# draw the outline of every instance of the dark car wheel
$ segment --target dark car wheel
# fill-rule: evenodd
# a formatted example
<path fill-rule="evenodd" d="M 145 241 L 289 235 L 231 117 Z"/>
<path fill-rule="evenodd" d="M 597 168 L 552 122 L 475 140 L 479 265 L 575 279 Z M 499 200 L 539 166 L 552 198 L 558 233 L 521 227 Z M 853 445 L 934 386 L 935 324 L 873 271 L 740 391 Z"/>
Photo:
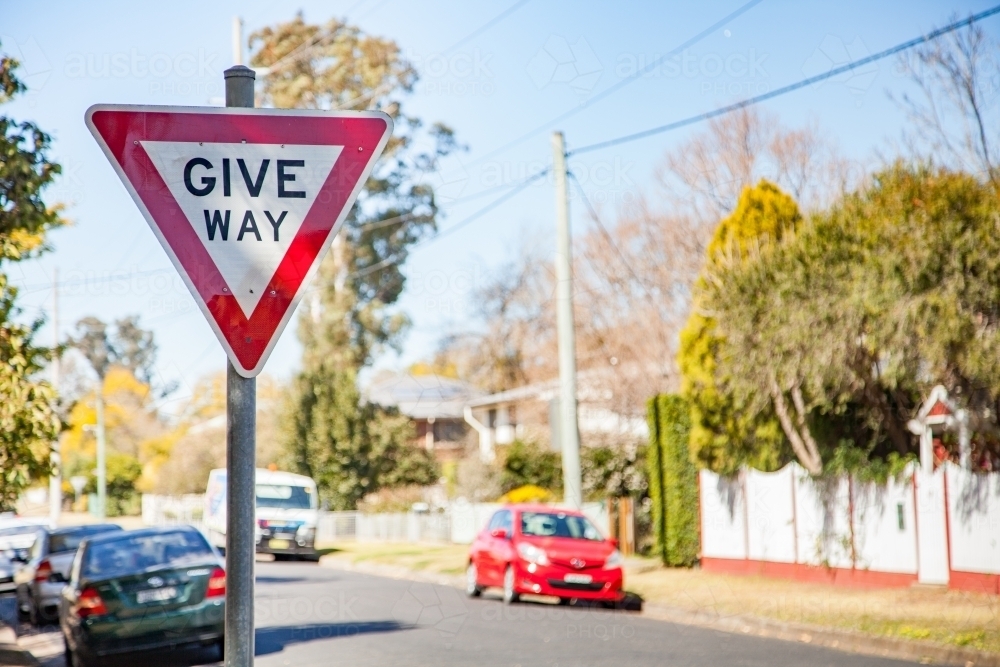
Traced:
<path fill-rule="evenodd" d="M 513 604 L 518 602 L 520 598 L 519 594 L 515 591 L 515 575 L 513 567 L 508 565 L 505 571 L 503 582 L 503 602 L 506 604 Z"/>
<path fill-rule="evenodd" d="M 17 614 L 17 620 L 20 622 L 30 622 L 30 612 L 31 608 L 30 601 L 25 599 L 21 587 L 18 587 L 15 591 L 15 595 Z"/>
<path fill-rule="evenodd" d="M 476 565 L 474 563 L 470 562 L 467 568 L 466 575 L 466 594 L 470 597 L 479 597 L 481 594 L 483 589 L 478 582 L 478 573 Z"/>

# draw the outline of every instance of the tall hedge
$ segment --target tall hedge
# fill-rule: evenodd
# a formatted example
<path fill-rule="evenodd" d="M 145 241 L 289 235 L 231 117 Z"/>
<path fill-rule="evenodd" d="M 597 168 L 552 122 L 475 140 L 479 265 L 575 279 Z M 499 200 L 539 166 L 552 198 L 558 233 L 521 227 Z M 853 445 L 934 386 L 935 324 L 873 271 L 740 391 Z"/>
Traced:
<path fill-rule="evenodd" d="M 664 564 L 670 566 L 691 566 L 696 562 L 699 551 L 698 503 L 697 470 L 690 459 L 689 440 L 691 428 L 689 406 L 682 397 L 675 395 L 660 395 L 649 400 L 648 413 L 651 440 L 647 459 L 656 550 Z"/>

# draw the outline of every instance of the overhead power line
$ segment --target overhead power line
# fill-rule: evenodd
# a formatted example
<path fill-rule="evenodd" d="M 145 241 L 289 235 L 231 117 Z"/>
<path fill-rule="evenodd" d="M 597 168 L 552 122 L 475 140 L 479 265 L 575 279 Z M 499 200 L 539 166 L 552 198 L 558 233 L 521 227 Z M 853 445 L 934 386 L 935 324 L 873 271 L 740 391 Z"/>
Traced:
<path fill-rule="evenodd" d="M 603 236 L 614 251 L 627 271 L 648 296 L 651 296 L 645 283 L 636 273 L 631 263 L 616 243 L 587 196 L 582 185 L 572 171 L 568 171 L 568 176 L 575 183 L 583 201 L 591 217 L 597 225 Z"/>
<path fill-rule="evenodd" d="M 536 181 L 545 176 L 552 170 L 548 167 L 510 186 L 508 191 L 485 206 L 479 209 L 459 222 L 436 234 L 407 248 L 400 254 L 391 256 L 377 263 L 354 272 L 348 277 L 355 278 L 362 277 L 391 265 L 404 261 L 411 251 L 430 244 L 464 227 L 500 205 L 520 192 Z"/>
<path fill-rule="evenodd" d="M 656 127 L 604 141 L 580 147 L 569 152 L 567 156 L 603 149 L 677 129 L 717 117 L 775 98 L 891 56 L 992 16 L 1000 12 L 1000 5 L 989 9 L 885 50 L 832 69 L 824 73 L 807 78 L 794 83 L 720 108 Z"/>
<path fill-rule="evenodd" d="M 559 122 L 571 117 L 623 88 L 657 67 L 665 61 L 681 53 L 731 22 L 764 0 L 751 0 L 660 57 L 655 59 L 647 65 L 638 70 L 631 76 L 622 80 L 589 98 L 584 102 L 522 135 L 475 160 L 471 164 L 479 163 L 495 156 L 523 142 Z"/>
<path fill-rule="evenodd" d="M 530 1 L 531 0 L 519 0 L 505 10 L 482 25 L 444 50 L 443 52 L 446 56 L 459 47 L 486 31 L 494 25 L 502 20 Z"/>

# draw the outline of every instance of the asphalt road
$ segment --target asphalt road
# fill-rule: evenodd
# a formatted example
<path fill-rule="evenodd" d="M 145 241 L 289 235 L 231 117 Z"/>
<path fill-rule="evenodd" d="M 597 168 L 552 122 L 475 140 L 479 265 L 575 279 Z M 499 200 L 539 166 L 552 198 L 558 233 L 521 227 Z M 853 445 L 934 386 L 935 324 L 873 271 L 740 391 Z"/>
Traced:
<path fill-rule="evenodd" d="M 402 667 L 456 665 L 519 667 L 680 666 L 845 667 L 905 665 L 909 663 L 849 654 L 802 644 L 739 635 L 645 619 L 631 613 L 593 608 L 560 607 L 541 603 L 523 603 L 506 608 L 495 595 L 471 601 L 456 589 L 333 570 L 313 564 L 258 562 L 256 665 L 261 667 L 349 665 L 353 667 L 393 665 Z M 53 630 L 22 639 L 47 667 L 63 667 L 60 636 Z M 143 659 L 142 666 L 220 664 L 211 650 Z"/>

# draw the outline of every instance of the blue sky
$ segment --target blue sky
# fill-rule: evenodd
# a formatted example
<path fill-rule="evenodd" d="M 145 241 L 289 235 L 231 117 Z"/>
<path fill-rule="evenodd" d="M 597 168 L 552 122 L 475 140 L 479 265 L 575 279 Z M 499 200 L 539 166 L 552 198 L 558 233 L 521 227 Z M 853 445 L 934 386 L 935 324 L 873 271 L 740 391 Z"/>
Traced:
<path fill-rule="evenodd" d="M 222 93 L 222 71 L 232 64 L 232 17 L 243 16 L 247 32 L 290 19 L 299 7 L 311 23 L 345 16 L 368 32 L 396 40 L 423 74 L 406 110 L 428 121 L 448 123 L 470 150 L 446 164 L 438 184 L 446 214 L 439 226 L 446 230 L 493 199 L 468 197 L 549 165 L 551 129 L 564 130 L 570 148 L 662 124 L 790 83 L 850 58 L 866 56 L 990 5 L 984 2 L 816 2 L 765 0 L 692 46 L 675 65 L 660 68 L 500 153 L 496 149 L 589 100 L 734 11 L 744 2 L 571 2 L 567 0 L 529 0 L 489 29 L 452 50 L 448 48 L 515 3 L 511 0 L 471 3 L 454 0 L 341 0 L 293 5 L 258 0 L 239 2 L 11 2 L 3 2 L 2 49 L 22 59 L 29 93 L 1 110 L 6 115 L 35 121 L 53 136 L 53 155 L 66 169 L 48 200 L 65 202 L 73 225 L 52 235 L 53 253 L 12 269 L 29 317 L 51 310 L 51 274 L 57 266 L 62 277 L 60 332 L 65 336 L 80 317 L 92 314 L 107 320 L 135 313 L 155 332 L 161 348 L 158 371 L 163 380 L 180 382 L 179 398 L 201 376 L 225 368 L 224 353 L 155 239 L 84 125 L 84 111 L 94 103 L 216 105 Z M 438 339 L 447 331 L 474 326 L 471 293 L 527 239 L 554 250 L 554 197 L 550 181 L 542 180 L 477 220 L 414 253 L 407 264 L 408 288 L 400 304 L 414 322 L 402 356 L 388 355 L 379 365 L 398 368 L 431 355 Z M 899 137 L 906 117 L 886 95 L 908 85 L 889 59 L 856 76 L 805 89 L 765 104 L 788 124 L 816 123 L 850 158 L 869 159 Z M 665 151 L 700 129 L 696 127 L 582 155 L 570 164 L 592 198 L 611 216 L 616 206 L 654 188 L 654 172 Z M 297 366 L 300 352 L 293 320 L 264 371 L 287 379 Z M 581 202 L 571 204 L 575 230 L 587 227 Z M 1000 32 L 1000 17 L 982 23 L 990 34 Z"/>

